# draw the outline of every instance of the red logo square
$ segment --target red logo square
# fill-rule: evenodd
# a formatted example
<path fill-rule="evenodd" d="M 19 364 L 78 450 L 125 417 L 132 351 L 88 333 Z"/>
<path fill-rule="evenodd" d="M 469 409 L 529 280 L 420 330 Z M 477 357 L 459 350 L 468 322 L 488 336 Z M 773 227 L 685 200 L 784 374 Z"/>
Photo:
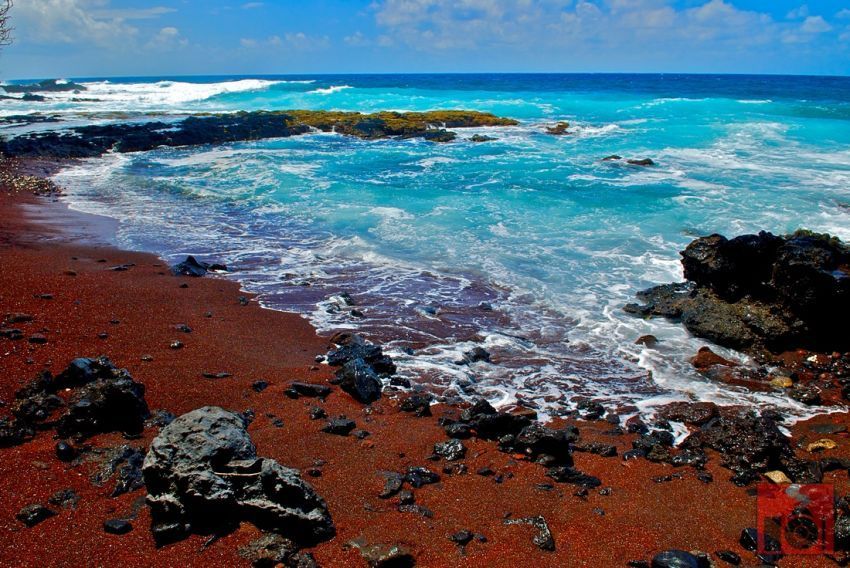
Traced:
<path fill-rule="evenodd" d="M 834 552 L 834 527 L 835 519 L 833 486 L 826 484 L 801 484 L 779 485 L 760 483 L 758 487 L 758 554 L 814 555 L 827 554 Z"/>

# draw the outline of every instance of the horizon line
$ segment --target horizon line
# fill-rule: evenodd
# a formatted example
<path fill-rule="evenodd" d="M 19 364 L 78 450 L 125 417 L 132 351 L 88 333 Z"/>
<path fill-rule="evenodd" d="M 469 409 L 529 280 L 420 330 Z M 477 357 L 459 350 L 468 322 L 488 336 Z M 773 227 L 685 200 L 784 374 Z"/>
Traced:
<path fill-rule="evenodd" d="M 289 73 L 199 74 L 124 75 L 83 75 L 60 77 L 33 77 L 4 79 L 5 82 L 14 82 L 56 80 L 114 79 L 118 80 L 127 79 L 198 78 L 206 77 L 221 78 L 240 77 L 244 78 L 259 77 L 310 77 L 333 76 L 458 76 L 513 75 L 558 75 L 563 76 L 600 75 L 687 76 L 719 76 L 764 77 L 823 78 L 848 79 L 850 75 L 793 73 L 697 72 L 664 71 L 660 72 L 590 71 L 579 72 L 575 71 L 509 71 L 487 72 L 482 71 L 462 72 L 325 72 Z"/>

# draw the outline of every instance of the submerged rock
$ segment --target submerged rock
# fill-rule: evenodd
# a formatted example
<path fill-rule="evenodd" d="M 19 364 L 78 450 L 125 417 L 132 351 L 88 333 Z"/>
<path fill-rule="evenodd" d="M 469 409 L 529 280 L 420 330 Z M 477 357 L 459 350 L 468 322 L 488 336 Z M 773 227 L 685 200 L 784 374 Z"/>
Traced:
<path fill-rule="evenodd" d="M 262 528 L 279 533 L 301 543 L 315 543 L 334 536 L 334 526 L 325 503 L 294 469 L 287 468 L 270 459 L 258 457 L 246 429 L 244 417 L 216 407 L 205 407 L 180 416 L 162 430 L 152 443 L 143 465 L 143 472 L 148 491 L 147 501 L 151 509 L 153 534 L 158 545 L 182 539 L 192 532 L 222 532 L 233 528 L 239 521 L 248 520 Z"/>
<path fill-rule="evenodd" d="M 555 135 L 557 136 L 569 134 L 568 130 L 570 126 L 570 122 L 561 121 L 552 126 L 546 128 L 546 133 L 551 135 Z"/>

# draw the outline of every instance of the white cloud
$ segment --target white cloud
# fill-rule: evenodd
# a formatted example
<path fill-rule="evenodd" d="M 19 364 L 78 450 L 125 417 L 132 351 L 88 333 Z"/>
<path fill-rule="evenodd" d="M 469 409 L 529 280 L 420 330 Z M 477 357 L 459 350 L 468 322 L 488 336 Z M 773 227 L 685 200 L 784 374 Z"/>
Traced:
<path fill-rule="evenodd" d="M 140 9 L 125 9 L 113 8 L 110 0 L 24 0 L 16 3 L 12 14 L 18 41 L 49 44 L 62 43 L 86 44 L 121 50 L 138 48 L 140 30 L 129 22 L 154 19 L 175 11 L 173 8 L 158 6 Z M 159 48 L 185 45 L 185 39 L 181 38 L 176 28 L 163 27 L 144 45 Z"/>
<path fill-rule="evenodd" d="M 248 2 L 242 5 L 243 10 L 244 9 L 254 9 L 261 8 L 265 6 L 265 2 Z"/>
<path fill-rule="evenodd" d="M 804 21 L 801 27 L 801 29 L 804 33 L 815 34 L 828 32 L 832 30 L 832 26 L 827 22 L 826 22 L 822 16 L 809 16 Z"/>
<path fill-rule="evenodd" d="M 160 29 L 158 33 L 150 40 L 146 46 L 148 49 L 163 50 L 172 50 L 176 48 L 184 47 L 188 45 L 188 40 L 182 36 L 178 28 L 169 26 Z"/>
<path fill-rule="evenodd" d="M 135 20 L 151 19 L 159 17 L 166 14 L 178 11 L 173 8 L 159 6 L 150 8 L 138 9 L 114 9 L 110 8 L 102 9 L 96 9 L 91 11 L 91 15 L 96 18 Z"/>
<path fill-rule="evenodd" d="M 845 8 L 840 11 L 836 14 L 836 18 L 843 19 L 850 19 L 850 9 Z"/>
<path fill-rule="evenodd" d="M 296 51 L 313 51 L 325 49 L 330 46 L 330 38 L 327 36 L 311 36 L 302 32 L 297 32 L 293 33 L 286 33 L 282 36 L 278 35 L 273 35 L 263 40 L 252 38 L 244 38 L 240 39 L 240 44 L 243 48 L 250 49 L 261 47 L 285 48 Z"/>
<path fill-rule="evenodd" d="M 704 0 L 702 4 L 686 9 L 676 9 L 671 0 L 379 0 L 373 4 L 377 24 L 394 40 L 419 50 L 470 49 L 496 47 L 507 45 L 524 47 L 531 51 L 537 48 L 550 50 L 572 46 L 578 49 L 604 46 L 611 49 L 646 52 L 646 48 L 666 49 L 683 49 L 710 43 L 735 43 L 740 46 L 762 45 L 779 36 L 778 24 L 767 14 L 740 9 L 730 2 L 722 0 Z"/>
<path fill-rule="evenodd" d="M 356 47 L 360 47 L 372 45 L 372 41 L 367 38 L 362 32 L 356 31 L 354 34 L 344 37 L 343 41 L 347 44 Z"/>
<path fill-rule="evenodd" d="M 808 17 L 810 13 L 808 5 L 804 4 L 790 11 L 786 16 L 787 19 L 792 20 L 800 19 Z"/>
<path fill-rule="evenodd" d="M 103 46 L 116 44 L 136 36 L 139 30 L 128 24 L 126 17 L 104 14 L 109 7 L 109 0 L 26 0 L 16 4 L 13 17 L 19 40 L 49 43 L 69 43 L 83 41 Z"/>

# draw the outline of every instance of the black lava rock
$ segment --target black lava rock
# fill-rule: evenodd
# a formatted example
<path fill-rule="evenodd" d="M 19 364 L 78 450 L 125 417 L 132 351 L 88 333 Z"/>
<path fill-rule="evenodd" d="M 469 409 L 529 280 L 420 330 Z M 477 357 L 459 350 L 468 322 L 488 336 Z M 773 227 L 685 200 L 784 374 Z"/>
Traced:
<path fill-rule="evenodd" d="M 417 489 L 429 484 L 439 483 L 440 479 L 440 475 L 423 467 L 409 467 L 404 479 L 413 487 Z"/>
<path fill-rule="evenodd" d="M 710 568 L 710 563 L 688 552 L 674 549 L 661 552 L 652 559 L 651 568 Z"/>
<path fill-rule="evenodd" d="M 578 485 L 589 488 L 599 487 L 602 483 L 600 479 L 594 476 L 586 474 L 572 467 L 566 466 L 558 466 L 547 470 L 546 475 L 557 482 L 562 483 L 568 483 Z"/>
<path fill-rule="evenodd" d="M 148 491 L 147 502 L 151 509 L 153 535 L 158 545 L 183 539 L 191 532 L 221 532 L 235 528 L 241 520 L 249 520 L 261 528 L 268 528 L 303 544 L 312 544 L 332 537 L 336 533 L 326 504 L 295 470 L 282 466 L 272 459 L 259 457 L 246 429 L 247 424 L 243 417 L 216 407 L 204 407 L 181 416 L 161 431 L 151 444 L 142 468 Z"/>
<path fill-rule="evenodd" d="M 331 394 L 332 389 L 326 385 L 298 382 L 294 382 L 289 385 L 289 387 L 301 396 L 312 397 L 325 398 Z"/>
<path fill-rule="evenodd" d="M 460 440 L 454 439 L 435 444 L 434 449 L 435 454 L 449 461 L 456 461 L 464 458 L 466 454 L 466 448 Z"/>
<path fill-rule="evenodd" d="M 106 533 L 117 535 L 123 535 L 132 531 L 133 527 L 131 523 L 122 519 L 111 519 L 103 522 L 103 528 Z"/>
<path fill-rule="evenodd" d="M 379 399 L 381 395 L 382 385 L 380 380 L 374 370 L 374 368 L 363 360 L 359 358 L 347 361 L 337 373 L 337 377 L 340 387 L 347 392 L 354 398 L 360 402 L 367 404 L 371 403 Z"/>
<path fill-rule="evenodd" d="M 68 443 L 64 441 L 58 441 L 55 447 L 55 451 L 57 458 L 61 461 L 65 462 L 69 462 L 73 460 L 76 454 L 75 448 Z"/>
<path fill-rule="evenodd" d="M 21 509 L 16 515 L 17 519 L 28 527 L 32 527 L 57 514 L 50 509 L 39 504 L 32 504 Z"/>
<path fill-rule="evenodd" d="M 420 394 L 413 394 L 406 398 L 401 402 L 400 409 L 401 411 L 412 413 L 419 417 L 431 416 L 430 408 L 432 399 L 431 395 L 427 394 Z"/>
<path fill-rule="evenodd" d="M 110 378 L 99 379 L 82 387 L 74 394 L 67 413 L 57 424 L 57 433 L 63 437 L 85 438 L 97 433 L 115 431 L 119 431 L 131 435 L 140 433 L 143 429 L 145 420 L 149 417 L 150 413 L 144 398 L 145 389 L 143 385 L 134 381 L 125 370 Z"/>
<path fill-rule="evenodd" d="M 741 561 L 741 557 L 736 553 L 732 551 L 728 550 L 724 550 L 718 551 L 715 554 L 719 559 L 731 565 L 736 566 L 740 565 Z"/>
<path fill-rule="evenodd" d="M 725 346 L 744 350 L 765 348 L 778 352 L 802 347 L 821 352 L 848 351 L 850 340 L 840 324 L 850 315 L 850 280 L 846 271 L 850 257 L 850 249 L 835 237 L 803 231 L 781 237 L 764 232 L 729 239 L 717 234 L 694 240 L 682 253 L 682 263 L 688 284 L 663 285 L 641 292 L 638 297 L 645 305 L 626 305 L 626 311 L 644 316 L 655 315 L 680 320 L 693 334 Z"/>
<path fill-rule="evenodd" d="M 226 271 L 226 266 L 218 264 L 202 262 L 198 261 L 195 257 L 190 255 L 184 261 L 174 265 L 171 269 L 172 273 L 177 276 L 204 277 L 210 270 Z"/>
<path fill-rule="evenodd" d="M 356 428 L 356 423 L 352 420 L 346 418 L 342 416 L 329 420 L 325 427 L 322 428 L 322 432 L 336 435 L 347 436 L 350 432 Z"/>
<path fill-rule="evenodd" d="M 396 495 L 402 488 L 405 478 L 403 475 L 393 472 L 385 472 L 386 482 L 383 490 L 378 496 L 383 499 L 388 499 Z"/>
<path fill-rule="evenodd" d="M 468 439 L 472 436 L 471 430 L 468 424 L 460 422 L 453 422 L 445 425 L 444 430 L 449 437 L 459 439 Z"/>
<path fill-rule="evenodd" d="M 461 546 L 464 546 L 473 540 L 474 534 L 470 531 L 466 530 L 462 530 L 455 533 L 450 536 L 450 540 Z"/>

